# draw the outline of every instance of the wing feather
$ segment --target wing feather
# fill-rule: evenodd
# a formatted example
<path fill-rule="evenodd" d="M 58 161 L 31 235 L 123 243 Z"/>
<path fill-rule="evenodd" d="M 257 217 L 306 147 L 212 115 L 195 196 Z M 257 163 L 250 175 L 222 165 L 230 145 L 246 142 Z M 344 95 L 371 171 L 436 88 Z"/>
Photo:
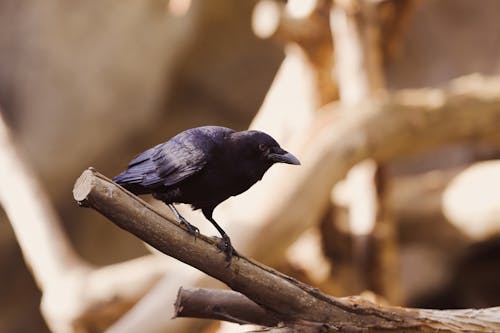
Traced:
<path fill-rule="evenodd" d="M 161 186 L 170 186 L 180 182 L 188 177 L 200 172 L 212 158 L 214 149 L 221 137 L 235 131 L 222 127 L 208 126 L 191 129 L 180 133 L 165 143 L 156 146 L 140 154 L 130 162 L 126 171 L 114 178 L 119 184 L 136 184 L 148 188 L 155 188 Z"/>

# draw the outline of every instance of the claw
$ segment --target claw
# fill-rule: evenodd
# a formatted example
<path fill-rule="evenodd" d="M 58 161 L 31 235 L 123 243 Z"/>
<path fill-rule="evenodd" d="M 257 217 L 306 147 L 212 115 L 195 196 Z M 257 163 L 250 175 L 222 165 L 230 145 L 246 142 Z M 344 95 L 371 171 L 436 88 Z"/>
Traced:
<path fill-rule="evenodd" d="M 222 236 L 218 245 L 219 249 L 226 254 L 226 261 L 227 263 L 226 268 L 230 266 L 232 259 L 233 255 L 239 257 L 240 257 L 236 250 L 232 247 L 231 242 L 229 236 L 225 232 L 212 217 L 213 208 L 208 208 L 202 209 L 204 216 L 212 223 Z"/>
<path fill-rule="evenodd" d="M 226 257 L 226 261 L 227 263 L 226 267 L 229 267 L 232 261 L 233 256 L 239 257 L 238 253 L 231 244 L 230 238 L 226 235 L 223 235 L 223 236 L 220 240 L 218 247 L 221 251 L 225 253 Z"/>
<path fill-rule="evenodd" d="M 189 233 L 195 237 L 195 239 L 197 238 L 200 233 L 199 228 L 191 224 L 185 219 L 182 216 L 179 220 L 180 224 L 184 225 L 187 229 Z"/>
<path fill-rule="evenodd" d="M 167 204 L 174 214 L 176 219 L 178 222 L 186 227 L 188 232 L 192 235 L 194 235 L 195 239 L 197 238 L 197 237 L 200 233 L 199 229 L 188 222 L 176 209 L 173 204 Z"/>

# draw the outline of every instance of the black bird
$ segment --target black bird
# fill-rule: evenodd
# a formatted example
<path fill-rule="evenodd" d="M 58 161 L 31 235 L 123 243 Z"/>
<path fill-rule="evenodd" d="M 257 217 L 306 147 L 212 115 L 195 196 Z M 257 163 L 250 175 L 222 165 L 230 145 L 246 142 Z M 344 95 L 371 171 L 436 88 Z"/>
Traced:
<path fill-rule="evenodd" d="M 275 163 L 300 164 L 299 160 L 290 153 L 282 149 L 272 137 L 263 132 L 253 130 L 237 132 L 229 128 L 214 126 L 206 126 L 189 129 L 180 133 L 169 140 L 140 154 L 130 162 L 127 169 L 112 180 L 135 194 L 149 194 L 167 204 L 174 214 L 178 222 L 185 225 L 190 233 L 197 235 L 200 231 L 180 215 L 173 203 L 188 203 L 195 209 L 201 209 L 205 217 L 212 223 L 222 236 L 221 248 L 226 254 L 226 260 L 230 263 L 233 253 L 237 255 L 228 236 L 212 217 L 215 207 L 230 197 L 244 192 L 263 177 L 264 173 Z"/>

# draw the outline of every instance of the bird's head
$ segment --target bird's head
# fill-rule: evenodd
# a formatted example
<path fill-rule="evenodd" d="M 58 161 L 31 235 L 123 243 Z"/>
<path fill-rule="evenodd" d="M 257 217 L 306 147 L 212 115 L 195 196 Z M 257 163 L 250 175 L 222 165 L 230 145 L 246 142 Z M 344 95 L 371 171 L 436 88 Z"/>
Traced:
<path fill-rule="evenodd" d="M 260 131 L 251 130 L 249 131 L 240 132 L 240 143 L 245 145 L 248 153 L 252 154 L 257 160 L 265 161 L 268 166 L 270 166 L 275 163 L 283 163 L 295 165 L 300 165 L 300 161 L 292 154 L 283 149 L 272 137 L 265 133 Z"/>

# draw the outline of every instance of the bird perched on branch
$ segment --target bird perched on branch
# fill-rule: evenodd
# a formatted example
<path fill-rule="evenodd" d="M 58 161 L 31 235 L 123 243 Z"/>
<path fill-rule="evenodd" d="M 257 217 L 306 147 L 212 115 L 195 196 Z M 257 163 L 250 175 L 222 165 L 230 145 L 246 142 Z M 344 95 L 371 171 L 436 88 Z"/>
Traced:
<path fill-rule="evenodd" d="M 180 133 L 169 140 L 140 154 L 130 162 L 127 169 L 112 180 L 135 194 L 149 194 L 167 204 L 174 214 L 178 222 L 184 225 L 190 233 L 196 236 L 199 232 L 198 228 L 190 224 L 174 207 L 174 203 L 188 203 L 195 209 L 201 209 L 205 217 L 212 223 L 222 236 L 220 249 L 225 252 L 228 265 L 231 261 L 233 254 L 237 255 L 228 236 L 212 217 L 215 207 L 230 197 L 244 192 L 263 177 L 264 173 L 275 163 L 300 164 L 299 160 L 290 153 L 282 149 L 274 139 L 265 133 L 253 130 L 237 132 L 229 128 L 214 126 L 206 126 L 189 129 Z"/>

